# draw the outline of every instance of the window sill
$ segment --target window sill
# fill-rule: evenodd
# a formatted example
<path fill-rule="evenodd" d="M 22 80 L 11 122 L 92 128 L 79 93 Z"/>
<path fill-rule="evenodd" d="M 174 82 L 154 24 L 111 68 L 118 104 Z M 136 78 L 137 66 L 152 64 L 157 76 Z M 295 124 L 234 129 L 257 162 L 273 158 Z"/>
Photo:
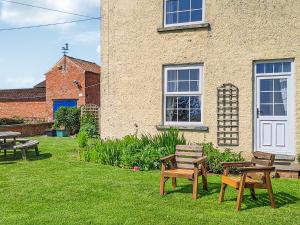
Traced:
<path fill-rule="evenodd" d="M 157 29 L 158 32 L 163 32 L 180 31 L 194 29 L 194 30 L 197 29 L 210 29 L 210 24 L 208 23 L 203 23 L 199 24 L 187 25 L 178 26 L 162 27 Z"/>
<path fill-rule="evenodd" d="M 183 131 L 198 131 L 207 132 L 209 131 L 209 127 L 203 125 L 199 126 L 179 126 L 163 125 L 157 125 L 156 128 L 158 130 L 166 130 L 172 128 L 173 128 Z"/>

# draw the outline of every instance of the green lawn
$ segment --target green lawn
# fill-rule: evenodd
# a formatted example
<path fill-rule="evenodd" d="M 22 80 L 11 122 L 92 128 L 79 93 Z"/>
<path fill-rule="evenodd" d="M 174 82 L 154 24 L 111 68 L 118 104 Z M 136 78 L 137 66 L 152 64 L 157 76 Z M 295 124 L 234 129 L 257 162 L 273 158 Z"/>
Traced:
<path fill-rule="evenodd" d="M 231 189 L 227 190 L 224 204 L 219 205 L 217 201 L 220 187 L 220 177 L 216 176 L 209 177 L 209 193 L 203 193 L 200 187 L 200 198 L 196 201 L 192 201 L 190 181 L 178 180 L 179 187 L 173 191 L 169 181 L 166 190 L 168 194 L 162 198 L 159 194 L 159 171 L 149 172 L 137 172 L 90 163 L 81 162 L 76 160 L 76 142 L 70 138 L 61 138 L 61 139 L 41 137 L 40 141 L 41 159 L 29 161 L 25 162 L 20 159 L 16 161 L 0 158 L 0 224 L 81 224 L 132 224 L 136 225 L 145 224 L 161 225 L 206 224 L 300 224 L 300 180 L 273 180 L 273 186 L 278 208 L 273 210 L 269 205 L 266 191 L 258 191 L 259 200 L 253 202 L 250 198 L 249 191 L 247 190 L 241 213 L 235 213 L 235 203 L 236 191 Z"/>

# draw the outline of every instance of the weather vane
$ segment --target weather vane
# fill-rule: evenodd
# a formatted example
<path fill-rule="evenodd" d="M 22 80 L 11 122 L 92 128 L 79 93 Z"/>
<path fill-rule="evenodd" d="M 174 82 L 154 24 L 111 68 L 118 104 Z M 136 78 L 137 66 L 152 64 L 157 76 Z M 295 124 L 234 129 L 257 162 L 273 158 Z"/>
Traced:
<path fill-rule="evenodd" d="M 62 52 L 65 56 L 68 52 L 69 50 L 69 44 L 67 43 L 66 42 L 65 46 L 62 47 Z"/>

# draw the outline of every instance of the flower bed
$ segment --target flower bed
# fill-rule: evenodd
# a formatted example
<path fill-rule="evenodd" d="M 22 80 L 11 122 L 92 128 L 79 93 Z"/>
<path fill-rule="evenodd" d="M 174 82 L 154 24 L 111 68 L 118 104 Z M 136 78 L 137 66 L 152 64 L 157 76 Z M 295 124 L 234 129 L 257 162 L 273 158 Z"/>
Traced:
<path fill-rule="evenodd" d="M 81 146 L 80 156 L 82 160 L 92 162 L 137 170 L 148 170 L 159 169 L 161 165 L 160 158 L 167 155 L 174 154 L 176 145 L 180 145 L 187 144 L 187 142 L 183 135 L 180 135 L 179 131 L 175 129 L 170 129 L 170 130 L 159 133 L 155 135 L 144 135 L 140 138 L 133 136 L 127 136 L 121 139 L 109 140 L 101 140 L 89 139 L 85 132 L 80 132 L 77 138 L 80 148 Z M 244 160 L 240 153 L 236 153 L 228 149 L 221 151 L 212 144 L 210 143 L 202 143 L 204 153 L 208 158 L 208 163 L 209 171 L 215 173 L 219 174 L 223 172 L 223 168 L 220 162 L 231 161 L 242 161 Z M 232 173 L 236 170 L 232 169 Z"/>

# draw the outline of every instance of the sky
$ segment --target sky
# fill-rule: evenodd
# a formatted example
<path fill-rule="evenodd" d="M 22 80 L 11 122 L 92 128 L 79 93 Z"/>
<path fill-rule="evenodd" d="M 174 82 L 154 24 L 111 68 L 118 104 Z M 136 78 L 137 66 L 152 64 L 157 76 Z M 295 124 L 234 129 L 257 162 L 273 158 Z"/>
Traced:
<path fill-rule="evenodd" d="M 63 55 L 61 49 L 67 42 L 69 45 L 69 51 L 68 55 L 100 64 L 100 20 L 89 21 L 64 25 L 46 27 L 20 30 L 0 31 L 0 89 L 25 88 L 30 88 L 45 79 L 45 75 Z M 0 0 L 0 29 L 54 23 L 76 20 L 87 19 L 82 17 L 54 12 L 44 10 L 5 2 Z M 100 17 L 100 0 L 13 0 L 19 2 L 84 15 L 95 17 Z"/>

